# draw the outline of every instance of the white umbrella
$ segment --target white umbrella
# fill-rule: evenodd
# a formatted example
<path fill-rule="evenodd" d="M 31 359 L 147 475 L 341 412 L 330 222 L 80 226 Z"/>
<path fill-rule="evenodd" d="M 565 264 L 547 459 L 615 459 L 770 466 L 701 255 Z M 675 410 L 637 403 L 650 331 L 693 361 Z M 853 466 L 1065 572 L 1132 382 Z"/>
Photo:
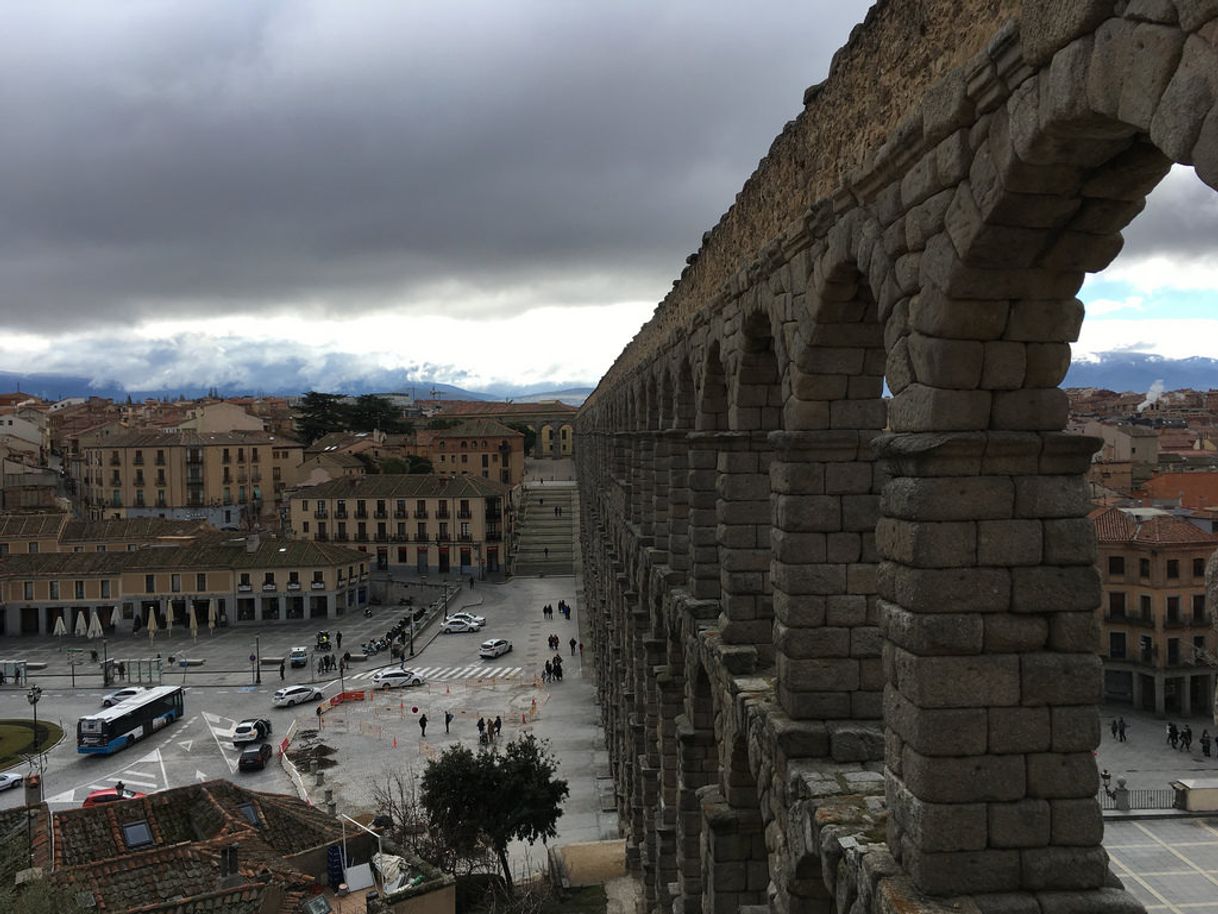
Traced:
<path fill-rule="evenodd" d="M 91 613 L 87 631 L 87 637 L 91 640 L 103 636 L 103 631 L 100 619 L 95 609 Z"/>
<path fill-rule="evenodd" d="M 172 636 L 173 623 L 174 617 L 174 606 L 172 601 L 168 601 L 166 607 L 166 620 L 165 631 L 168 636 Z"/>
<path fill-rule="evenodd" d="M 76 616 L 76 621 L 74 629 L 75 636 L 84 636 L 87 634 L 88 626 L 84 611 L 79 611 Z"/>
<path fill-rule="evenodd" d="M 67 628 L 63 617 L 61 614 L 57 619 L 53 629 L 53 636 L 61 637 L 67 633 Z"/>
<path fill-rule="evenodd" d="M 148 622 L 147 626 L 150 642 L 154 641 L 156 633 L 158 629 L 157 614 L 155 609 L 150 609 L 148 616 Z"/>
<path fill-rule="evenodd" d="M 191 638 L 197 640 L 198 634 L 198 622 L 193 601 L 188 601 L 187 607 L 188 607 L 189 623 Z"/>
<path fill-rule="evenodd" d="M 218 620 L 217 607 L 214 600 L 209 600 L 208 628 L 213 632 Z"/>

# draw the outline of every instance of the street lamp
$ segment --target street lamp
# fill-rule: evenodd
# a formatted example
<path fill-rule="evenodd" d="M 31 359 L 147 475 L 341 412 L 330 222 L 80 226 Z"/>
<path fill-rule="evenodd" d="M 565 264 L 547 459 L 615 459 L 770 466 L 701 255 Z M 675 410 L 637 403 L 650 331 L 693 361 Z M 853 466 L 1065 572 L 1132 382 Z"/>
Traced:
<path fill-rule="evenodd" d="M 262 684 L 260 653 L 260 647 L 259 636 L 255 635 L 255 653 L 256 657 L 255 680 L 255 684 Z"/>
<path fill-rule="evenodd" d="M 33 731 L 35 743 L 33 752 L 36 756 L 40 747 L 40 742 L 37 728 L 38 724 L 37 719 L 37 704 L 41 697 L 42 691 L 41 687 L 37 685 L 33 685 L 28 689 L 26 697 L 33 710 Z"/>

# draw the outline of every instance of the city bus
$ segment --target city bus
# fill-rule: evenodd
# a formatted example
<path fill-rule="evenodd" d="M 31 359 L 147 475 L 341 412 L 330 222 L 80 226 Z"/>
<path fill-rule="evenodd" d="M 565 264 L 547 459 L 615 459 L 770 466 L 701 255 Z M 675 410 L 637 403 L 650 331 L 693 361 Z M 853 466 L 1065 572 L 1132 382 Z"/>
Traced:
<path fill-rule="evenodd" d="M 184 694 L 181 686 L 160 686 L 149 689 L 97 713 L 79 718 L 77 728 L 78 752 L 84 754 L 110 754 L 129 746 L 183 716 Z"/>

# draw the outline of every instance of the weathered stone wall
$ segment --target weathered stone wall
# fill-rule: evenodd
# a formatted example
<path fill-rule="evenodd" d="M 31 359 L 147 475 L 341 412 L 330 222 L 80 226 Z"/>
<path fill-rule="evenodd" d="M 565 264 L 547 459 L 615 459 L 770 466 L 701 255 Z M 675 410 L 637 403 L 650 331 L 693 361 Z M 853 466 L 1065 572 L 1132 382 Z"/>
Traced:
<path fill-rule="evenodd" d="M 1063 435 L 1067 401 L 1059 388 L 1084 312 L 1075 295 L 1086 272 L 1103 269 L 1121 248 L 1121 231 L 1174 162 L 1192 163 L 1212 187 L 1218 180 L 1218 0 L 1035 0 L 961 3 L 888 0 L 873 10 L 759 168 L 652 320 L 614 366 L 578 415 L 584 568 L 605 724 L 630 860 L 643 875 L 651 911 L 884 912 L 949 896 L 957 912 L 1138 911 L 1107 871 L 1093 751 L 1099 740 L 1095 549 L 1083 476 L 1096 441 Z"/>

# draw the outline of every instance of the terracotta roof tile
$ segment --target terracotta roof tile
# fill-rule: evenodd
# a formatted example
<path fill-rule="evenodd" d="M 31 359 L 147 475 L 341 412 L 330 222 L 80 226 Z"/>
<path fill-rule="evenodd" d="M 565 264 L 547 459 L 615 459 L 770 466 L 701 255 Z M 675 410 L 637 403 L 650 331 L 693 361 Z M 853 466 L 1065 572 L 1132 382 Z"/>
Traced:
<path fill-rule="evenodd" d="M 1098 509 L 1089 514 L 1095 528 L 1098 541 L 1103 544 L 1120 544 L 1124 543 L 1146 545 L 1185 544 L 1212 544 L 1218 546 L 1218 534 L 1208 533 L 1184 519 L 1166 514 L 1139 516 L 1126 509 L 1111 507 Z"/>
<path fill-rule="evenodd" d="M 295 489 L 292 498 L 324 499 L 329 498 L 356 499 L 502 497 L 509 491 L 509 487 L 496 481 L 470 475 L 448 476 L 433 474 L 413 474 L 409 475 L 377 475 L 354 478 L 348 477 L 333 480 L 314 486 Z"/>

